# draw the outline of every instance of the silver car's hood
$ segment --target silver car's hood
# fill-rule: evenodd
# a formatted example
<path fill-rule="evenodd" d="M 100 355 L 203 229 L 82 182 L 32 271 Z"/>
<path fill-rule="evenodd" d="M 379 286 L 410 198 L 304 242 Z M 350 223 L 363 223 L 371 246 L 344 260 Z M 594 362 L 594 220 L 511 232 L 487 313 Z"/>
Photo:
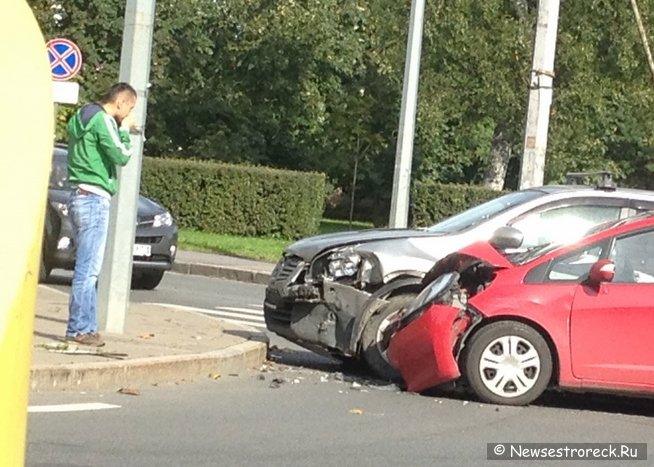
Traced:
<path fill-rule="evenodd" d="M 357 245 L 365 243 L 376 242 L 390 240 L 390 241 L 410 238 L 437 237 L 443 235 L 422 230 L 408 229 L 371 229 L 367 230 L 348 232 L 343 232 L 310 237 L 297 241 L 286 248 L 287 254 L 297 255 L 306 261 L 310 261 L 317 255 L 327 250 L 350 245 Z"/>

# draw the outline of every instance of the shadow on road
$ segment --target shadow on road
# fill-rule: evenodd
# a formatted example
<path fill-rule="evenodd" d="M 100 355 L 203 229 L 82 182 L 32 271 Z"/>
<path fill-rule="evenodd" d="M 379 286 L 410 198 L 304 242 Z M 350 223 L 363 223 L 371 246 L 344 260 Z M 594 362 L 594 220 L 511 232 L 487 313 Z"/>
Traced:
<path fill-rule="evenodd" d="M 381 380 L 372 375 L 364 365 L 354 360 L 349 360 L 343 361 L 325 356 L 320 355 L 307 350 L 295 350 L 274 346 L 270 346 L 268 353 L 268 360 L 278 366 L 285 366 L 291 369 L 305 369 L 318 371 L 327 373 L 330 379 L 351 383 L 355 383 L 365 386 L 388 389 L 399 390 L 397 385 L 385 380 Z"/>
<path fill-rule="evenodd" d="M 654 399 L 595 393 L 577 393 L 552 390 L 544 393 L 532 406 L 572 410 L 581 410 L 626 415 L 635 415 L 649 417 L 654 417 Z M 461 387 L 446 387 L 432 389 L 424 392 L 423 395 L 433 397 L 440 397 L 458 400 L 475 400 L 473 394 Z"/>
<path fill-rule="evenodd" d="M 616 414 L 654 417 L 654 398 L 642 398 L 619 395 L 592 393 L 579 393 L 551 390 L 542 395 L 532 406 L 569 410 L 581 410 Z M 279 365 L 285 365 L 292 368 L 301 368 L 331 373 L 330 378 L 372 386 L 386 387 L 395 386 L 399 391 L 399 386 L 383 380 L 378 379 L 368 371 L 364 365 L 353 360 L 341 361 L 334 358 L 322 356 L 307 350 L 295 350 L 271 346 L 268 353 L 268 360 Z M 462 401 L 475 400 L 474 395 L 462 385 L 447 385 L 426 391 L 422 395 L 428 397 L 435 397 Z"/>
<path fill-rule="evenodd" d="M 45 285 L 56 286 L 70 286 L 72 282 L 72 271 L 58 270 L 54 270 L 48 277 L 45 281 L 40 282 Z"/>

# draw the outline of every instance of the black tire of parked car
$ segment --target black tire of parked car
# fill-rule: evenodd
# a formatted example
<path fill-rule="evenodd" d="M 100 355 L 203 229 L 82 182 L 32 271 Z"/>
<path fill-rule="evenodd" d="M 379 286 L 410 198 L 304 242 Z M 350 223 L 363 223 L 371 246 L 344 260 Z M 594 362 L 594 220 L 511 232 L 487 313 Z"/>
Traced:
<path fill-rule="evenodd" d="M 487 325 L 471 336 L 459 361 L 462 366 L 462 373 L 465 377 L 470 387 L 481 400 L 488 403 L 519 406 L 529 404 L 539 397 L 549 385 L 553 369 L 553 360 L 549 346 L 541 334 L 533 328 L 523 323 L 515 321 L 499 321 Z M 508 336 L 517 336 L 521 338 L 532 348 L 536 351 L 540 361 L 540 369 L 535 382 L 524 394 L 513 397 L 504 397 L 489 390 L 484 383 L 480 368 L 480 364 L 483 353 L 492 342 L 500 338 Z"/>
<path fill-rule="evenodd" d="M 391 297 L 387 299 L 389 303 L 385 305 L 375 314 L 368 320 L 363 331 L 361 341 L 361 350 L 363 359 L 371 370 L 378 376 L 384 379 L 395 381 L 401 379 L 399 373 L 392 367 L 383 354 L 378 341 L 378 331 L 384 320 L 406 307 L 415 299 L 416 295 L 412 294 L 402 294 Z"/>
<path fill-rule="evenodd" d="M 48 279 L 52 270 L 52 267 L 48 265 L 48 263 L 45 257 L 45 253 L 43 251 L 40 259 L 39 276 L 38 281 L 41 283 L 45 283 Z"/>
<path fill-rule="evenodd" d="M 150 270 L 140 272 L 134 275 L 132 279 L 132 288 L 136 289 L 149 290 L 153 290 L 158 286 L 162 279 L 164 275 L 165 270 Z"/>

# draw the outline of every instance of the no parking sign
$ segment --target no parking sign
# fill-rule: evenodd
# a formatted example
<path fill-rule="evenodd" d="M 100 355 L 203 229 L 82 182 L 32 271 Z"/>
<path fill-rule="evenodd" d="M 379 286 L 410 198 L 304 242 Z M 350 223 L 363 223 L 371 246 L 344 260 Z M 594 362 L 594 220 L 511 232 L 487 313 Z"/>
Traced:
<path fill-rule="evenodd" d="M 67 39 L 61 38 L 55 38 L 46 43 L 52 75 L 52 79 L 56 81 L 65 81 L 75 76 L 81 68 L 82 64 L 82 55 L 78 46 L 73 42 Z"/>

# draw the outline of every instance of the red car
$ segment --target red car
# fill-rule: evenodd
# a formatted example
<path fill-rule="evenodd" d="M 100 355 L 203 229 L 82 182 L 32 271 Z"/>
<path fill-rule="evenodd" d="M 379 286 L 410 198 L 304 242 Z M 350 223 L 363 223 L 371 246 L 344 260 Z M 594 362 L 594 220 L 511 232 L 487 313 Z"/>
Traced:
<path fill-rule="evenodd" d="M 483 402 L 523 406 L 535 400 L 550 386 L 570 390 L 654 394 L 654 380 L 654 219 L 654 212 L 597 227 L 579 242 L 564 246 L 546 245 L 510 255 L 500 253 L 498 249 L 519 245 L 519 231 L 508 232 L 514 237 L 500 236 L 489 242 L 476 243 L 439 261 L 425 279 L 433 279 L 394 325 L 386 355 L 404 380 L 409 391 L 419 392 L 434 386 L 462 379 Z"/>

